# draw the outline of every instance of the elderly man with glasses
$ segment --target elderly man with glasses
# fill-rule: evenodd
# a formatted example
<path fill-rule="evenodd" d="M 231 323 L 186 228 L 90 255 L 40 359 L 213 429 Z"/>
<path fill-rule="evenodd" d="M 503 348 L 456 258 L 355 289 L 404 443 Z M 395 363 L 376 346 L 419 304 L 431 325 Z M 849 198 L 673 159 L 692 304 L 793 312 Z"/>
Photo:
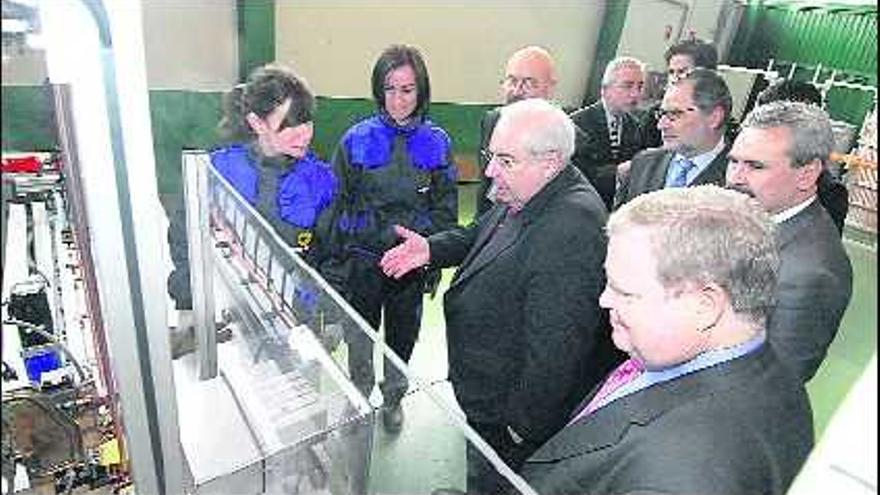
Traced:
<path fill-rule="evenodd" d="M 385 253 L 380 263 L 387 276 L 398 278 L 417 268 L 459 266 L 444 297 L 450 377 L 457 399 L 470 424 L 514 471 L 535 448 L 565 425 L 569 410 L 619 358 L 608 337 L 607 318 L 597 304 L 604 282 L 602 266 L 605 255 L 605 209 L 593 186 L 568 162 L 574 150 L 575 127 L 564 111 L 541 99 L 528 99 L 503 107 L 489 147 L 490 155 L 486 172 L 497 192 L 496 205 L 472 225 L 426 237 L 398 227 L 403 243 Z M 504 482 L 478 452 L 468 445 L 468 493 L 501 494 Z"/>
<path fill-rule="evenodd" d="M 648 149 L 634 156 L 627 172 L 619 174 L 615 200 L 615 208 L 644 193 L 671 187 L 684 187 L 701 184 L 724 185 L 730 144 L 725 138 L 725 132 L 732 105 L 732 99 L 727 85 L 721 76 L 714 71 L 703 69 L 695 69 L 687 75 L 675 81 L 667 88 L 661 105 L 657 112 L 658 127 L 661 132 L 663 143 L 661 148 Z"/>

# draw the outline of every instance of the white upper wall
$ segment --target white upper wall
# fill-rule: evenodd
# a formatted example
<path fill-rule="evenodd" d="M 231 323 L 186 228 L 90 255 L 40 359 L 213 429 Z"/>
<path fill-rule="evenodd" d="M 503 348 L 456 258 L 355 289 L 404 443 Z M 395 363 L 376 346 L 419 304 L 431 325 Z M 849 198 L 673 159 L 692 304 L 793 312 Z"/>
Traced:
<path fill-rule="evenodd" d="M 151 89 L 226 90 L 237 82 L 238 71 L 237 36 L 235 0 L 142 0 L 142 8 L 148 84 Z M 25 47 L 21 53 L 11 53 L 9 59 L 3 61 L 2 85 L 40 85 L 47 75 L 44 52 Z"/>
<path fill-rule="evenodd" d="M 603 0 L 576 0 L 455 1 L 433 0 L 386 2 L 331 0 L 276 0 L 276 59 L 290 65 L 307 79 L 315 92 L 322 96 L 370 97 L 370 78 L 374 62 L 384 48 L 393 43 L 404 43 L 418 46 L 424 55 L 431 79 L 432 101 L 493 103 L 499 100 L 498 88 L 507 58 L 518 48 L 534 44 L 547 48 L 556 58 L 559 80 L 557 96 L 563 104 L 576 105 L 580 103 L 595 53 L 604 7 Z"/>
<path fill-rule="evenodd" d="M 2 62 L 2 84 L 12 86 L 30 86 L 42 84 L 47 75 L 45 56 L 43 51 L 32 49 L 26 46 L 16 48 L 10 48 L 8 53 L 4 47 L 5 56 Z"/>
<path fill-rule="evenodd" d="M 148 86 L 152 89 L 227 90 L 238 81 L 238 47 L 235 0 L 142 0 Z"/>
<path fill-rule="evenodd" d="M 719 16 L 724 5 L 724 1 L 718 0 L 631 0 L 628 8 L 625 25 L 622 31 L 617 54 L 634 56 L 647 64 L 649 70 L 665 71 L 665 61 L 663 56 L 667 48 L 680 38 L 687 38 L 692 31 L 697 38 L 710 41 L 715 40 Z"/>

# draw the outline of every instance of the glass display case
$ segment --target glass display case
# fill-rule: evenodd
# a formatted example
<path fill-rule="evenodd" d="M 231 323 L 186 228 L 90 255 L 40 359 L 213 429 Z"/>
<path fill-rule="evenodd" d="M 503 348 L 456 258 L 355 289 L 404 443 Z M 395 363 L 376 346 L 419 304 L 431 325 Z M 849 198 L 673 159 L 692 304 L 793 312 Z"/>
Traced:
<path fill-rule="evenodd" d="M 176 358 L 173 363 L 181 442 L 187 466 L 187 493 L 354 493 L 430 493 L 433 488 L 464 487 L 465 445 L 470 441 L 528 494 L 529 490 L 467 425 L 455 404 L 448 381 L 428 382 L 398 359 L 377 334 L 314 269 L 302 260 L 299 247 L 288 246 L 271 227 L 213 168 L 207 153 L 188 151 L 184 156 L 186 215 L 194 312 L 197 324 L 196 351 Z M 381 405 L 369 400 L 353 384 L 348 373 L 347 342 L 355 335 L 375 342 L 377 372 L 383 359 L 399 369 L 408 379 L 411 387 L 403 402 L 408 412 L 407 427 L 399 436 L 387 433 L 374 422 Z"/>

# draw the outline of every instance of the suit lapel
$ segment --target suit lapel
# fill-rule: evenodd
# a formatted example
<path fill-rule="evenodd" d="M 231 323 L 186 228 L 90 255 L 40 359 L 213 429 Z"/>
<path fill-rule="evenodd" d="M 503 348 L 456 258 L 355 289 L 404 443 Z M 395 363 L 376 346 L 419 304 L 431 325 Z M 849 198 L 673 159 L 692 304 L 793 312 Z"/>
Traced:
<path fill-rule="evenodd" d="M 671 152 L 666 152 L 660 157 L 658 166 L 649 168 L 652 174 L 648 179 L 647 186 L 644 191 L 639 192 L 646 192 L 663 189 L 666 183 L 666 179 L 671 160 L 674 154 Z"/>
<path fill-rule="evenodd" d="M 722 150 L 713 160 L 694 180 L 691 185 L 712 184 L 723 186 L 725 182 L 726 171 L 728 163 L 729 144 L 722 149 Z"/>
<path fill-rule="evenodd" d="M 606 150 L 610 150 L 611 145 L 610 141 L 607 118 L 604 106 L 600 101 L 595 107 L 597 127 L 598 125 L 597 134 L 600 140 L 599 144 L 601 149 Z"/>
<path fill-rule="evenodd" d="M 496 205 L 487 215 L 486 225 L 482 227 L 473 246 L 453 278 L 449 289 L 454 288 L 497 259 L 499 254 L 513 246 L 520 239 L 530 223 L 532 218 L 537 217 L 546 206 L 562 190 L 568 188 L 579 181 L 586 182 L 581 173 L 573 166 L 569 165 L 539 191 L 514 218 L 509 220 L 508 225 L 502 227 L 498 226 L 506 218 L 508 208 Z M 495 231 L 499 228 L 516 229 L 503 234 Z M 490 238 L 497 234 L 501 236 L 489 243 Z"/>
<path fill-rule="evenodd" d="M 816 215 L 820 214 L 822 206 L 816 197 L 811 204 L 802 211 L 778 225 L 776 229 L 776 237 L 777 245 L 780 249 L 792 241 L 800 231 L 806 226 L 814 224 Z"/>
<path fill-rule="evenodd" d="M 493 259 L 495 256 L 487 256 L 492 253 L 479 254 L 485 249 L 488 242 L 506 216 L 507 212 L 507 208 L 502 206 L 495 206 L 487 217 L 486 225 L 481 229 L 473 246 L 464 260 L 452 281 L 450 286 L 455 286 L 463 280 L 471 276 L 477 270 Z M 495 253 L 502 251 L 494 247 L 502 243 L 495 243 L 492 247 L 492 251 Z M 506 243 L 503 247 L 507 247 L 510 243 Z"/>

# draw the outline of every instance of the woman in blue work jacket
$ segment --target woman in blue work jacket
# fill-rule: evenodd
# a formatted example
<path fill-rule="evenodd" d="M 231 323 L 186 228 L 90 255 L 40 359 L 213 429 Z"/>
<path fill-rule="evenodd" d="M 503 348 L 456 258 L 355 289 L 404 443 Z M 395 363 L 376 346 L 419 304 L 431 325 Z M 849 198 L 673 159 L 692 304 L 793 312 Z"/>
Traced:
<path fill-rule="evenodd" d="M 289 245 L 298 248 L 308 262 L 315 263 L 317 239 L 315 233 L 321 220 L 330 218 L 325 213 L 334 200 L 338 182 L 330 166 L 315 155 L 309 148 L 314 133 L 313 118 L 315 99 L 305 83 L 290 70 L 278 65 L 269 65 L 257 69 L 251 74 L 246 84 L 236 86 L 230 94 L 227 104 L 227 114 L 220 127 L 232 143 L 211 151 L 210 156 L 215 169 L 260 213 Z"/>
<path fill-rule="evenodd" d="M 400 225 L 427 236 L 454 227 L 457 222 L 456 168 L 452 160 L 451 141 L 447 133 L 427 116 L 430 99 L 429 75 L 420 52 L 412 46 L 394 45 L 383 51 L 374 66 L 372 74 L 372 92 L 377 108 L 376 113 L 354 125 L 345 132 L 334 153 L 334 169 L 340 181 L 335 227 L 342 240 L 342 255 L 348 265 L 344 283 L 346 298 L 374 329 L 378 329 L 384 309 L 385 338 L 389 347 L 404 361 L 409 360 L 419 331 L 426 274 L 422 272 L 397 280 L 386 277 L 378 265 L 382 253 L 398 243 L 393 225 Z M 346 336 L 349 346 L 349 369 L 353 382 L 368 397 L 374 384 L 371 341 L 363 335 L 350 331 Z M 380 387 L 384 396 L 383 423 L 388 432 L 400 431 L 404 416 L 399 403 L 408 386 L 407 380 L 385 359 L 385 378 Z"/>
<path fill-rule="evenodd" d="M 262 216 L 287 243 L 298 250 L 305 260 L 317 268 L 328 253 L 327 245 L 321 246 L 320 231 L 329 229 L 331 206 L 337 193 L 338 182 L 330 166 L 315 155 L 309 148 L 314 132 L 312 119 L 315 108 L 315 98 L 303 80 L 283 66 L 271 64 L 257 69 L 250 75 L 246 83 L 237 85 L 229 94 L 226 101 L 226 114 L 219 126 L 227 144 L 210 151 L 213 166 Z M 170 225 L 169 238 L 176 269 L 168 279 L 169 292 L 176 301 L 178 309 L 185 312 L 192 308 L 186 245 L 185 220 L 182 214 Z"/>

